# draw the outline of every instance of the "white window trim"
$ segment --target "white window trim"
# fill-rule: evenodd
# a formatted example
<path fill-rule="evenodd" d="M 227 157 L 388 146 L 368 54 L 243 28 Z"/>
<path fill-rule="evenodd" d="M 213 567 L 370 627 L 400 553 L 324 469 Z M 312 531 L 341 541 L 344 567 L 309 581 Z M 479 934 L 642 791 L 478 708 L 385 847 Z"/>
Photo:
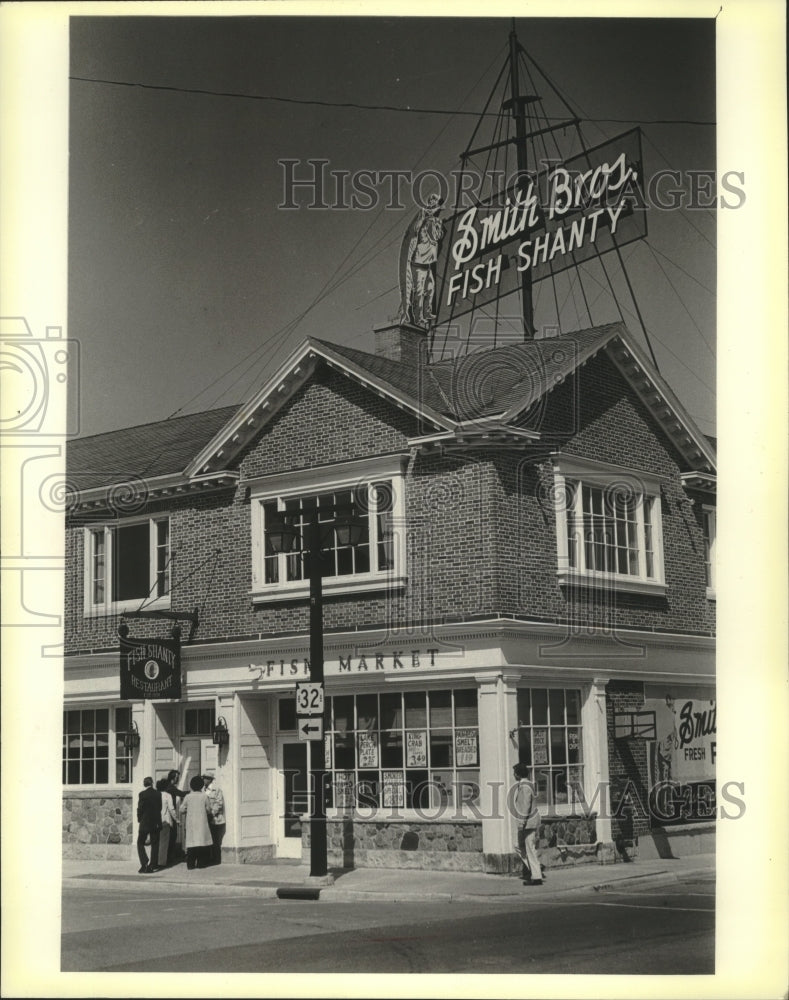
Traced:
<path fill-rule="evenodd" d="M 581 761 L 576 764 L 532 764 L 533 772 L 538 775 L 541 769 L 555 769 L 576 766 L 581 768 L 582 772 L 581 788 L 584 795 L 588 800 L 588 775 L 592 772 L 587 759 L 591 759 L 587 746 L 587 738 L 588 724 L 584 718 L 584 693 L 582 685 L 574 687 L 572 683 L 561 685 L 549 682 L 541 683 L 538 678 L 518 685 L 517 690 L 546 690 L 577 691 L 579 695 L 580 710 L 579 721 L 574 724 L 563 723 L 561 727 L 565 732 L 570 728 L 580 729 Z M 543 821 L 566 817 L 581 817 L 585 815 L 583 802 L 569 801 L 565 803 L 540 804 L 539 807 Z M 522 725 L 519 723 L 514 733 L 521 729 L 552 728 L 547 725 L 526 723 Z"/>
<path fill-rule="evenodd" d="M 706 596 L 708 600 L 716 601 L 716 549 L 717 527 L 717 517 L 716 506 L 705 504 L 702 507 L 703 516 L 709 520 L 711 530 L 710 533 L 709 553 L 710 561 L 710 584 L 706 588 Z M 706 533 L 706 525 L 704 525 L 702 530 Z"/>
<path fill-rule="evenodd" d="M 567 479 L 575 480 L 594 488 L 605 488 L 614 481 L 630 488 L 640 497 L 636 509 L 638 541 L 639 576 L 608 571 L 590 570 L 570 566 L 567 532 L 567 514 L 564 502 L 555 502 L 555 520 L 557 543 L 557 576 L 560 586 L 593 586 L 605 583 L 620 591 L 660 596 L 666 593 L 664 573 L 661 491 L 663 478 L 654 474 L 570 456 L 555 456 L 553 460 L 554 474 L 554 494 L 557 499 L 567 497 Z M 653 500 L 653 547 L 654 577 L 646 577 L 643 505 L 644 496 Z M 579 546 L 579 556 L 585 559 L 585 550 L 582 542 Z M 581 520 L 582 514 L 576 512 L 576 523 Z"/>
<path fill-rule="evenodd" d="M 251 517 L 252 576 L 250 595 L 254 603 L 299 599 L 309 596 L 309 580 L 281 581 L 273 584 L 265 584 L 264 567 L 265 542 L 263 504 L 276 500 L 283 510 L 285 500 L 307 495 L 340 491 L 358 487 L 361 482 L 371 483 L 380 480 L 391 480 L 393 489 L 393 568 L 339 577 L 323 577 L 322 590 L 324 595 L 349 594 L 404 587 L 407 581 L 405 570 L 405 486 L 404 467 L 408 456 L 389 455 L 371 459 L 262 477 L 249 482 Z M 375 552 L 377 543 L 377 520 L 371 510 L 370 525 L 370 551 Z"/>
<path fill-rule="evenodd" d="M 64 703 L 62 712 L 109 709 L 111 722 L 108 736 L 109 742 L 108 773 L 114 777 L 117 769 L 116 765 L 115 740 L 119 731 L 116 727 L 116 710 L 130 707 L 126 702 L 97 703 L 82 702 L 78 704 Z M 115 780 L 111 780 L 105 783 L 61 783 L 62 792 L 95 791 L 107 791 L 111 792 L 130 791 L 134 788 L 134 763 L 135 751 L 131 750 L 128 756 L 131 762 L 131 777 L 129 782 L 122 783 Z"/>
<path fill-rule="evenodd" d="M 168 535 L 170 547 L 172 543 L 170 528 L 172 520 L 168 514 L 162 514 L 128 518 L 88 525 L 84 528 L 83 589 L 83 618 L 110 616 L 129 611 L 136 610 L 144 603 L 146 609 L 168 609 L 171 605 L 171 592 L 159 597 L 136 598 L 113 602 L 110 598 L 111 582 L 113 577 L 111 536 L 112 530 L 144 523 L 149 523 L 149 580 L 152 588 L 155 582 L 157 541 L 155 526 L 157 522 L 168 520 Z M 104 601 L 95 605 L 92 600 L 93 549 L 93 534 L 103 530 L 105 551 L 104 582 Z"/>

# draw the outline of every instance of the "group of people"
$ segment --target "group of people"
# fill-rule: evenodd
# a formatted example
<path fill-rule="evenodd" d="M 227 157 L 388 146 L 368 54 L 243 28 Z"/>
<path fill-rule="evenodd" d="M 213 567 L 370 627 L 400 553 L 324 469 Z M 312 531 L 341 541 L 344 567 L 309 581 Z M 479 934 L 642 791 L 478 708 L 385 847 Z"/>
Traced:
<path fill-rule="evenodd" d="M 180 824 L 182 848 L 185 852 L 188 870 L 221 863 L 221 847 L 226 825 L 224 795 L 214 784 L 215 776 L 211 772 L 191 777 L 189 792 L 178 787 L 179 771 L 171 770 L 166 777 L 159 780 L 154 788 L 153 778 L 146 777 L 143 783 L 144 787 L 138 798 L 137 815 L 139 826 L 137 846 L 141 874 L 155 872 L 175 863 L 180 859 L 178 831 Z M 150 860 L 147 851 L 148 842 L 151 849 Z"/>
<path fill-rule="evenodd" d="M 141 874 L 160 870 L 178 860 L 178 824 L 182 829 L 182 839 L 188 870 L 221 863 L 221 846 L 226 824 L 224 796 L 214 784 L 214 774 L 208 773 L 191 777 L 189 793 L 178 788 L 179 771 L 172 770 L 155 787 L 151 776 L 144 779 L 144 788 L 139 797 L 137 811 L 139 826 L 137 845 Z M 519 820 L 517 852 L 523 863 L 523 881 L 529 885 L 542 885 L 543 874 L 536 849 L 536 838 L 541 823 L 536 801 L 536 790 L 528 765 L 520 763 L 515 765 L 513 773 L 516 780 L 514 811 Z M 151 859 L 147 856 L 146 843 L 150 837 Z"/>

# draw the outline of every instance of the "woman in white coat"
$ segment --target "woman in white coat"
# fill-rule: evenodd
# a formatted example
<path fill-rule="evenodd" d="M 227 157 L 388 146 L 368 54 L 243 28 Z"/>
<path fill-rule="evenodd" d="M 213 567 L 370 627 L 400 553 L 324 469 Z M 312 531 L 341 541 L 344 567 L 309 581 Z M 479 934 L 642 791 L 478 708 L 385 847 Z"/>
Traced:
<path fill-rule="evenodd" d="M 210 803 L 203 790 L 203 778 L 196 774 L 190 781 L 190 791 L 183 800 L 180 809 L 181 820 L 184 825 L 184 841 L 186 853 L 187 868 L 205 867 L 208 862 L 208 854 L 213 842 L 209 822 L 211 811 Z"/>
<path fill-rule="evenodd" d="M 170 841 L 171 831 L 177 823 L 177 818 L 173 799 L 170 793 L 166 791 L 168 783 L 167 779 L 163 778 L 156 783 L 156 789 L 161 792 L 162 802 L 161 820 L 162 824 L 158 844 L 158 867 L 163 868 L 167 866 L 168 860 L 168 850 Z"/>

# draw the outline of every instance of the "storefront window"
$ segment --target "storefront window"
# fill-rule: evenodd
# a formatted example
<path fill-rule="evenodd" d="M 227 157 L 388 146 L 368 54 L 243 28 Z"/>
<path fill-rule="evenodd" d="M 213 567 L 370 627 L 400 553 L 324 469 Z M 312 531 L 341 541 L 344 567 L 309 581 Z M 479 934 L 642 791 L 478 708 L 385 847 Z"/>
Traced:
<path fill-rule="evenodd" d="M 476 689 L 467 689 L 336 696 L 329 699 L 327 768 L 331 776 L 331 804 L 339 809 L 370 808 L 419 809 L 429 810 L 479 801 L 479 733 Z"/>
<path fill-rule="evenodd" d="M 554 688 L 518 689 L 517 697 L 519 761 L 533 767 L 539 805 L 548 810 L 583 801 L 582 732 L 580 722 L 580 690 Z"/>
<path fill-rule="evenodd" d="M 131 710 L 127 707 L 114 708 L 69 709 L 63 713 L 62 780 L 64 785 L 92 785 L 129 784 L 132 779 L 132 751 L 125 748 L 123 736 L 131 727 Z"/>

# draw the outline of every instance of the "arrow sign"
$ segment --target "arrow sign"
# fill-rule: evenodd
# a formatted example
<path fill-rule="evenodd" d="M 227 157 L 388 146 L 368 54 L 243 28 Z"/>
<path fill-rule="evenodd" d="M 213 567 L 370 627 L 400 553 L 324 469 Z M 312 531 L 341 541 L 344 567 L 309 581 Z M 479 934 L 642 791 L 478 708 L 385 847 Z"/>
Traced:
<path fill-rule="evenodd" d="M 321 717 L 308 719 L 299 719 L 298 728 L 299 741 L 318 741 L 323 739 L 323 719 Z"/>

